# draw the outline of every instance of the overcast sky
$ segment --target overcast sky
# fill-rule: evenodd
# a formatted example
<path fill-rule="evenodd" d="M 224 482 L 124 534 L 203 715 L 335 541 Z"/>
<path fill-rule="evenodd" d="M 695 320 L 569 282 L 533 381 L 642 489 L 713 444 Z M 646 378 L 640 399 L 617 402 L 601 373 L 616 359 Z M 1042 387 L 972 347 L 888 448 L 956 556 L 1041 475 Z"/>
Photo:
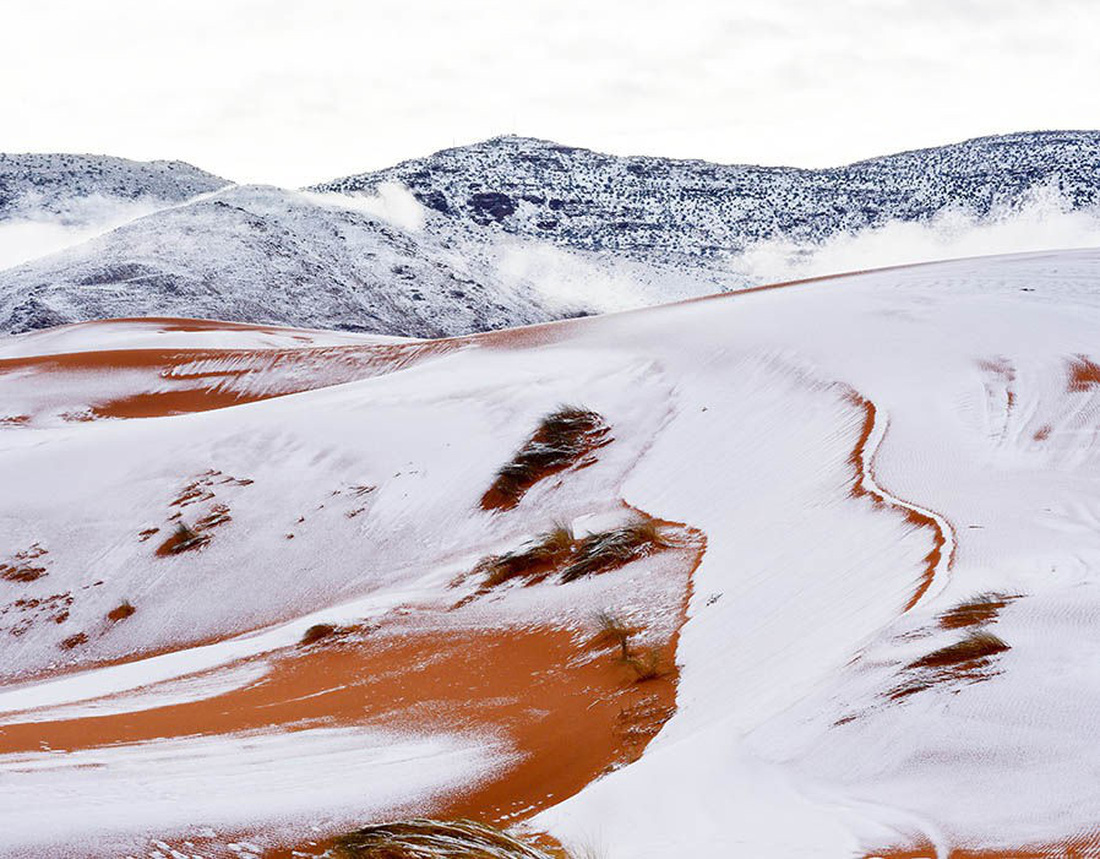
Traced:
<path fill-rule="evenodd" d="M 822 166 L 990 133 L 1042 128 L 1100 128 L 1100 1 L 1087 0 L 677 0 L 670 2 L 584 0 L 316 0 L 312 1 L 208 0 L 3 0 L 4 46 L 0 56 L 0 151 L 72 151 L 187 160 L 233 180 L 295 186 L 377 167 L 502 133 L 524 134 L 621 154 L 653 154 L 721 161 Z"/>

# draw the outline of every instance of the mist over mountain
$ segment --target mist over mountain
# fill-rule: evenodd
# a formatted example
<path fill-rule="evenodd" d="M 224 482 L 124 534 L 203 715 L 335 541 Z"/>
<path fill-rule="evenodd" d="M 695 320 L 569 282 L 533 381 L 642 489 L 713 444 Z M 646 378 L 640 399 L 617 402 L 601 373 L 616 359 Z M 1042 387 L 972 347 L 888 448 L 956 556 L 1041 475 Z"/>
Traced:
<path fill-rule="evenodd" d="M 84 319 L 152 315 L 196 317 L 302 325 L 428 337 L 554 319 L 528 291 L 510 289 L 472 252 L 465 253 L 427 233 L 406 230 L 353 209 L 333 207 L 297 192 L 261 186 L 241 186 L 141 218 L 86 243 L 0 274 L 0 317 L 9 331 L 23 331 Z"/>
<path fill-rule="evenodd" d="M 66 154 L 0 154 L 0 270 L 87 240 L 98 234 L 142 216 L 226 186 L 227 181 L 180 161 L 141 162 L 107 156 Z"/>
<path fill-rule="evenodd" d="M 648 305 L 773 281 L 924 259 L 1100 243 L 1100 132 L 1019 133 L 892 155 L 833 169 L 733 166 L 649 157 L 620 157 L 523 137 L 502 137 L 296 191 L 262 186 L 237 186 L 181 162 L 140 163 L 90 156 L 8 156 L 0 158 L 0 208 L 11 224 L 80 225 L 98 235 L 0 272 L 0 331 L 17 332 L 96 318 L 155 315 L 195 316 L 426 337 L 454 335 Z M 93 225 L 96 207 L 123 222 L 108 231 Z"/>
<path fill-rule="evenodd" d="M 228 184 L 225 180 L 184 162 L 176 161 L 141 162 L 109 156 L 66 154 L 0 154 L 0 220 L 31 216 L 37 213 L 51 213 L 63 219 L 79 217 L 81 201 L 93 198 L 132 201 L 147 199 L 170 203 L 178 203 L 197 195 L 218 189 Z"/>
<path fill-rule="evenodd" d="M 619 157 L 530 138 L 502 137 L 403 163 L 389 169 L 325 182 L 316 189 L 351 193 L 374 190 L 382 182 L 400 181 L 426 206 L 455 218 L 512 234 L 536 237 L 562 246 L 625 254 L 647 261 L 680 260 L 709 263 L 763 240 L 782 238 L 795 242 L 820 242 L 836 234 L 879 227 L 893 221 L 925 221 L 949 207 L 963 207 L 979 217 L 1020 208 L 1039 187 L 1059 193 L 1072 208 L 1092 207 L 1100 198 L 1100 132 L 1017 133 L 887 156 L 836 168 L 816 170 L 717 164 L 649 157 Z"/>

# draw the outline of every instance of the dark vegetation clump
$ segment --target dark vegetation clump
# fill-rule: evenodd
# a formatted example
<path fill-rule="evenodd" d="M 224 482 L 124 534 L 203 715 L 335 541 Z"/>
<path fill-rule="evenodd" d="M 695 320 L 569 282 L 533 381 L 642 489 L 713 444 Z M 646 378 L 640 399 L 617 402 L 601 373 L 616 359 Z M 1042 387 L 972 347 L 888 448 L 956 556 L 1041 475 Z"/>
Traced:
<path fill-rule="evenodd" d="M 443 821 L 424 819 L 413 819 L 405 821 L 369 826 L 336 839 L 333 854 L 338 859 L 556 859 L 553 855 L 518 840 L 498 829 L 467 820 Z"/>
<path fill-rule="evenodd" d="M 596 615 L 597 631 L 590 645 L 597 647 L 616 647 L 618 661 L 632 672 L 636 681 L 640 683 L 665 676 L 671 671 L 664 648 L 654 646 L 638 648 L 632 646 L 631 639 L 641 630 L 637 627 L 630 626 L 619 617 L 609 612 L 601 612 Z"/>
<path fill-rule="evenodd" d="M 45 565 L 36 561 L 48 553 L 37 542 L 30 547 L 15 554 L 8 563 L 0 563 L 0 579 L 7 581 L 23 583 L 32 582 L 48 574 Z"/>
<path fill-rule="evenodd" d="M 669 547 L 669 543 L 660 526 L 649 519 L 588 536 L 579 541 L 572 560 L 562 572 L 561 580 L 567 583 L 586 576 L 601 573 L 621 566 Z"/>
<path fill-rule="evenodd" d="M 620 652 L 621 658 L 625 661 L 630 655 L 629 645 L 630 639 L 639 629 L 628 625 L 615 615 L 608 612 L 599 612 L 596 617 L 598 628 L 597 632 L 591 643 L 594 647 L 616 647 Z"/>
<path fill-rule="evenodd" d="M 539 426 L 530 438 L 508 463 L 499 470 L 493 483 L 481 498 L 481 508 L 487 510 L 506 510 L 514 508 L 530 488 L 546 477 L 572 467 L 584 464 L 588 454 L 607 443 L 609 428 L 599 414 L 586 409 L 570 406 L 563 406 L 542 419 Z"/>
<path fill-rule="evenodd" d="M 179 522 L 174 532 L 161 545 L 157 550 L 157 554 L 164 555 L 173 555 L 205 546 L 211 539 L 210 535 L 201 533 L 182 522 Z"/>
<path fill-rule="evenodd" d="M 984 663 L 994 656 L 1010 649 L 1008 644 L 994 634 L 983 631 L 975 631 L 962 640 L 953 644 L 930 653 L 906 666 L 909 669 L 934 668 L 962 668 Z"/>
<path fill-rule="evenodd" d="M 107 617 L 111 622 L 117 622 L 128 618 L 136 612 L 136 608 L 126 599 L 120 605 L 108 612 Z"/>
<path fill-rule="evenodd" d="M 573 553 L 575 538 L 569 526 L 559 525 L 516 551 L 502 555 L 489 557 L 479 565 L 478 572 L 485 572 L 483 588 L 488 589 L 518 578 L 524 579 L 529 583 L 534 583 L 543 579 L 569 558 Z"/>
<path fill-rule="evenodd" d="M 983 593 L 942 613 L 939 617 L 941 627 L 949 629 L 956 629 L 974 626 L 981 626 L 996 619 L 1001 609 L 1018 597 L 993 593 Z"/>
<path fill-rule="evenodd" d="M 473 572 L 484 577 L 479 592 L 483 593 L 497 586 L 517 579 L 529 584 L 541 582 L 560 571 L 560 581 L 567 583 L 589 575 L 603 573 L 672 546 L 662 526 L 651 520 L 643 520 L 578 539 L 568 526 L 560 525 L 511 553 L 490 556 L 481 561 Z"/>

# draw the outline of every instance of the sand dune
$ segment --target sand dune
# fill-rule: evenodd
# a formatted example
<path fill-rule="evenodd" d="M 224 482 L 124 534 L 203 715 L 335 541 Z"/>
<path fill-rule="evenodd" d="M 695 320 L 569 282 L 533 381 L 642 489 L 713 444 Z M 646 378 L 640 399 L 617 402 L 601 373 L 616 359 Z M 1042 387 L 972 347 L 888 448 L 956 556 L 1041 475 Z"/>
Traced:
<path fill-rule="evenodd" d="M 1092 723 L 1100 698 L 1100 510 L 1096 332 L 1100 329 L 1100 251 L 976 259 L 870 272 L 638 311 L 443 341 L 408 341 L 206 322 L 128 320 L 73 326 L 0 342 L 0 623 L 0 854 L 15 856 L 323 855 L 331 836 L 392 815 L 463 815 L 539 833 L 610 859 L 679 855 L 922 856 L 1094 855 L 1098 793 Z M 600 418 L 598 444 L 547 435 L 545 417 L 567 405 Z M 507 504 L 483 503 L 502 469 L 530 468 Z"/>

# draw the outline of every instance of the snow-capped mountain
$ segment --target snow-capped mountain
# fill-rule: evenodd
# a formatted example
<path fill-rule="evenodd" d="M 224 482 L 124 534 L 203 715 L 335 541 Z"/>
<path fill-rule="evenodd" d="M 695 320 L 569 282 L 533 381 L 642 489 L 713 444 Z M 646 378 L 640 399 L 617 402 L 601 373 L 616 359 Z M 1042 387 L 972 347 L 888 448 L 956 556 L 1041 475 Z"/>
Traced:
<path fill-rule="evenodd" d="M 5 269 L 74 246 L 130 221 L 225 186 L 228 182 L 183 162 L 140 162 L 105 156 L 57 154 L 0 154 L 0 270 Z"/>
<path fill-rule="evenodd" d="M 283 324 L 430 337 L 545 321 L 585 311 L 547 303 L 522 278 L 510 279 L 496 271 L 486 255 L 486 244 L 468 236 L 461 226 L 437 232 L 398 226 L 357 209 L 345 198 L 342 206 L 317 197 L 270 187 L 240 186 L 141 218 L 86 243 L 0 274 L 0 328 L 16 332 L 96 318 L 168 315 Z"/>
<path fill-rule="evenodd" d="M 767 282 L 895 263 L 993 252 L 1100 244 L 1100 132 L 1048 132 L 986 138 L 823 170 L 719 165 L 648 157 L 618 157 L 526 138 L 505 137 L 442 152 L 384 170 L 327 182 L 302 192 L 255 186 L 235 186 L 144 215 L 81 244 L 0 272 L 0 331 L 16 333 L 63 323 L 110 317 L 178 315 L 428 337 L 454 335 L 641 306 Z M 53 209 L 103 193 L 180 200 L 213 189 L 223 181 L 183 165 L 143 165 L 99 159 L 95 167 L 49 155 L 40 180 L 26 167 L 19 185 L 49 187 Z M 1004 242 L 944 244 L 945 222 L 958 234 L 1009 225 L 1013 231 Z M 932 236 L 931 253 L 919 254 L 909 232 L 894 242 L 890 229 L 900 226 Z M 863 237 L 889 248 L 856 246 L 806 265 L 826 248 Z M 1043 207 L 1033 231 L 1026 214 Z"/>
<path fill-rule="evenodd" d="M 649 261 L 685 258 L 695 265 L 741 251 L 756 241 L 780 237 L 799 242 L 819 242 L 836 233 L 857 231 L 892 221 L 924 221 L 949 206 L 965 206 L 980 216 L 1021 205 L 1036 188 L 1056 189 L 1074 208 L 1095 205 L 1100 198 L 1100 131 L 1017 133 L 887 156 L 836 168 L 816 170 L 717 164 L 649 157 L 618 157 L 530 138 L 500 137 L 475 145 L 450 149 L 388 169 L 325 182 L 316 189 L 346 193 L 370 191 L 383 182 L 400 181 L 427 207 L 485 227 L 587 250 L 609 250 Z"/>
<path fill-rule="evenodd" d="M 93 202 L 102 207 L 107 201 L 130 202 L 144 201 L 165 204 L 178 203 L 200 194 L 215 190 L 228 184 L 225 180 L 180 161 L 162 161 L 142 162 L 107 156 L 70 154 L 0 154 L 0 221 L 21 218 L 55 219 L 84 222 L 93 210 Z"/>

